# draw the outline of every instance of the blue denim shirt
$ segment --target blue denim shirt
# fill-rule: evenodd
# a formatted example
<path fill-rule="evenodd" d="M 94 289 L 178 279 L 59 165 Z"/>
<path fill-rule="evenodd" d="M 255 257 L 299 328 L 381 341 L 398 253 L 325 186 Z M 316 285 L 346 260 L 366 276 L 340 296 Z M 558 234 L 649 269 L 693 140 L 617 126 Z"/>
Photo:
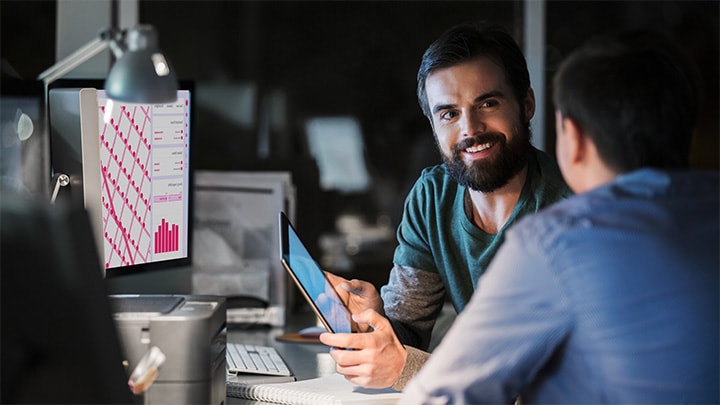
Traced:
<path fill-rule="evenodd" d="M 645 168 L 619 177 L 609 184 L 558 203 L 519 222 L 506 233 L 506 240 L 479 283 L 473 298 L 418 375 L 407 385 L 402 403 L 508 403 L 519 394 L 522 402 L 599 403 L 718 403 L 719 319 L 718 303 L 720 178 L 717 172 L 664 172 Z"/>

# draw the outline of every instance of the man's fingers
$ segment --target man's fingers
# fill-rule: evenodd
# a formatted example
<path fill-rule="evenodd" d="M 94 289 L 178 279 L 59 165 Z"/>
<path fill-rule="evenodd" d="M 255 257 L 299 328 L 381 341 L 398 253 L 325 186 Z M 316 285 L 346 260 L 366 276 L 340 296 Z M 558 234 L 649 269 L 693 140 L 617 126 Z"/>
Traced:
<path fill-rule="evenodd" d="M 327 332 L 320 334 L 319 339 L 325 345 L 341 349 L 353 349 L 360 350 L 367 347 L 373 347 L 373 340 L 377 338 L 367 333 L 332 333 Z"/>
<path fill-rule="evenodd" d="M 381 330 L 385 329 L 385 325 L 389 323 L 385 317 L 381 315 L 376 311 L 372 309 L 368 309 L 358 314 L 352 314 L 352 318 L 356 323 L 369 325 L 372 330 Z"/>
<path fill-rule="evenodd" d="M 366 295 L 367 284 L 360 280 L 354 279 L 341 284 L 341 288 L 350 293 L 362 296 Z"/>
<path fill-rule="evenodd" d="M 352 348 L 359 347 L 358 344 L 356 334 L 338 333 L 330 333 L 327 332 L 320 334 L 319 339 L 322 343 L 328 346 L 335 347 L 344 348 L 348 347 Z"/>
<path fill-rule="evenodd" d="M 325 276 L 333 287 L 336 287 L 346 282 L 349 281 L 342 277 L 326 271 L 324 271 Z"/>

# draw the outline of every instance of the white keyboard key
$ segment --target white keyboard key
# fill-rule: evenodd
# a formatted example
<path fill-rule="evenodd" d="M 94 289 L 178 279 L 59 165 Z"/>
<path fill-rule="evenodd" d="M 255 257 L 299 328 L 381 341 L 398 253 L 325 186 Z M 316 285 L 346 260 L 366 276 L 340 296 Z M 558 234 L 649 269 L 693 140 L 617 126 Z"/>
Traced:
<path fill-rule="evenodd" d="M 227 357 L 227 367 L 228 373 L 235 374 L 244 374 L 242 373 L 268 375 L 291 376 L 293 375 L 282 358 L 273 346 L 265 346 L 249 345 L 234 343 L 227 343 L 226 351 Z"/>

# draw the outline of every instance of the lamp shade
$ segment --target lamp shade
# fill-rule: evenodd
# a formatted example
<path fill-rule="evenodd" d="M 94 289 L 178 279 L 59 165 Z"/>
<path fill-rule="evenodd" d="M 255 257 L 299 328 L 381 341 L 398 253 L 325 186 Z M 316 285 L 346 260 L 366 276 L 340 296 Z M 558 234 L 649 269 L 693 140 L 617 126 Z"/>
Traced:
<path fill-rule="evenodd" d="M 177 97 L 178 81 L 171 66 L 159 49 L 156 32 L 151 26 L 141 25 L 128 31 L 125 38 L 127 48 L 119 57 L 110 71 L 105 83 L 105 89 L 109 98 L 122 102 L 154 104 L 175 101 Z"/>

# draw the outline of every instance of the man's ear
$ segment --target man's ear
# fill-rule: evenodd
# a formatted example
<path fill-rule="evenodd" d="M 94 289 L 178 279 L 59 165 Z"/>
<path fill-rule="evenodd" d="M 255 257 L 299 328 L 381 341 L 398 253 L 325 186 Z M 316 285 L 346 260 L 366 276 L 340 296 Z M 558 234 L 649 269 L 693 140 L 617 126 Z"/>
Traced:
<path fill-rule="evenodd" d="M 532 88 L 528 88 L 527 94 L 521 106 L 523 108 L 524 116 L 528 121 L 534 116 L 535 110 L 535 97 L 534 92 Z"/>
<path fill-rule="evenodd" d="M 592 138 L 586 130 L 576 121 L 570 118 L 563 118 L 560 124 L 562 132 L 558 139 L 558 148 L 562 155 L 558 154 L 558 162 L 567 183 L 575 193 L 581 193 L 612 181 L 619 173 L 606 165 L 600 156 Z"/>
<path fill-rule="evenodd" d="M 586 138 L 585 133 L 578 123 L 574 120 L 570 118 L 563 118 L 562 122 L 565 139 L 566 157 L 569 163 L 576 164 L 581 163 L 587 156 L 588 139 Z"/>

